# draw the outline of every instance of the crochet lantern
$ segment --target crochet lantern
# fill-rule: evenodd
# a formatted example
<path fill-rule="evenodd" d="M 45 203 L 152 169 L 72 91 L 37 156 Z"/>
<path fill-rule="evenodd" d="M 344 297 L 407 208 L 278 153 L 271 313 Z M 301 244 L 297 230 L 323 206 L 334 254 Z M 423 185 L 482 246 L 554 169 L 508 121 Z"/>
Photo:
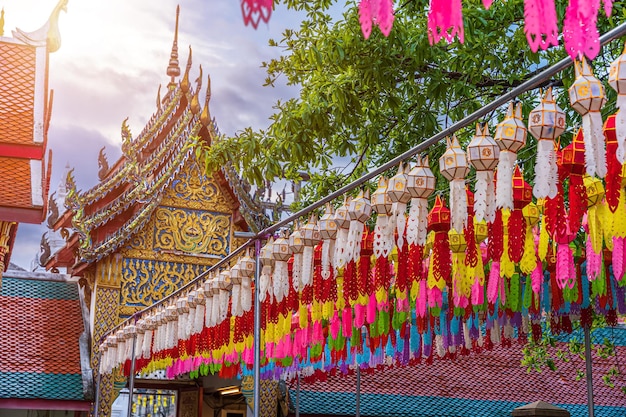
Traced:
<path fill-rule="evenodd" d="M 616 102 L 616 106 L 619 110 L 615 115 L 615 131 L 617 143 L 617 147 L 616 156 L 621 165 L 626 161 L 626 46 L 623 53 L 616 60 L 611 63 L 608 80 L 609 84 L 618 94 Z"/>
<path fill-rule="evenodd" d="M 376 258 L 383 257 L 388 257 L 393 247 L 393 238 L 395 226 L 390 218 L 392 213 L 392 202 L 387 193 L 387 178 L 380 176 L 377 188 L 371 197 L 371 205 L 373 210 L 377 213 L 377 217 L 374 232 L 374 253 Z"/>
<path fill-rule="evenodd" d="M 605 91 L 601 81 L 596 78 L 586 60 L 583 58 L 582 62 L 575 62 L 576 79 L 568 91 L 572 108 L 582 116 L 583 126 L 583 134 L 585 145 L 585 160 L 587 173 L 592 176 L 598 176 L 603 179 L 607 173 L 602 116 L 600 112 L 606 101 Z"/>
<path fill-rule="evenodd" d="M 558 106 L 553 97 L 551 88 L 549 88 L 538 106 L 530 112 L 528 119 L 528 130 L 537 140 L 537 152 L 535 170 L 535 183 L 533 189 L 533 193 L 536 198 L 555 198 L 557 191 L 558 172 L 554 141 L 564 132 L 566 118 L 565 114 Z"/>
<path fill-rule="evenodd" d="M 427 155 L 423 160 L 418 156 L 415 166 L 411 169 L 407 175 L 407 189 L 411 197 L 411 206 L 407 226 L 407 242 L 411 245 L 425 246 L 427 234 L 428 198 L 435 190 L 435 178 L 429 164 Z"/>
<path fill-rule="evenodd" d="M 522 119 L 522 108 L 520 103 L 516 106 L 510 103 L 504 120 L 498 124 L 494 138 L 500 149 L 499 160 L 497 170 L 496 197 L 496 208 L 513 209 L 513 198 L 512 179 L 513 171 L 518 151 L 526 144 L 527 129 Z"/>
<path fill-rule="evenodd" d="M 495 215 L 495 200 L 494 177 L 493 172 L 497 165 L 500 151 L 499 146 L 490 135 L 486 123 L 482 129 L 478 123 L 476 129 L 476 133 L 467 147 L 467 154 L 469 162 L 476 170 L 476 180 L 474 198 L 474 210 L 477 221 L 488 220 L 486 221 L 493 222 Z"/>
<path fill-rule="evenodd" d="M 462 232 L 467 222 L 467 197 L 465 187 L 465 178 L 469 171 L 466 153 L 462 150 L 456 137 L 447 140 L 447 150 L 439 159 L 440 170 L 442 174 L 450 183 L 450 197 L 451 227 L 458 232 Z"/>
<path fill-rule="evenodd" d="M 406 213 L 407 203 L 411 200 L 411 195 L 407 188 L 408 177 L 405 171 L 404 165 L 400 163 L 397 173 L 388 180 L 387 193 L 392 203 L 392 215 L 395 216 L 395 220 L 397 235 L 397 245 L 400 250 L 403 248 L 404 242 L 404 236 L 406 225 Z"/>

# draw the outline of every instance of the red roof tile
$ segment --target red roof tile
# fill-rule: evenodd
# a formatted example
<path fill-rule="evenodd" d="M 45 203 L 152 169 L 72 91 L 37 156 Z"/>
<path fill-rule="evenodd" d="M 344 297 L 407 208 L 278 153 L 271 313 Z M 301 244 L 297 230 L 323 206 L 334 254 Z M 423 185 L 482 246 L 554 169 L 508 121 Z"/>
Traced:
<path fill-rule="evenodd" d="M 31 174 L 30 160 L 26 159 L 0 157 L 0 178 L 3 178 L 0 182 L 0 206 L 4 206 L 26 208 L 32 208 Z"/>

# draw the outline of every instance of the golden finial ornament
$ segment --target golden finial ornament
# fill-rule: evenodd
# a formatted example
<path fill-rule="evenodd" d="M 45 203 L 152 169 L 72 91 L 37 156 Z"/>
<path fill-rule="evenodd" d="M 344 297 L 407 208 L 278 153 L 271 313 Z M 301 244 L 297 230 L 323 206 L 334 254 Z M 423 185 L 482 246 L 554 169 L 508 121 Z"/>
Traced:
<path fill-rule="evenodd" d="M 177 45 L 178 37 L 178 30 L 179 18 L 180 6 L 177 6 L 176 13 L 175 34 L 170 57 L 169 64 L 167 68 L 167 75 L 171 77 L 170 86 L 174 86 L 174 78 L 180 75 L 180 70 L 178 58 L 178 43 Z"/>
<path fill-rule="evenodd" d="M 61 47 L 61 38 L 58 23 L 58 19 L 61 11 L 67 12 L 67 8 L 68 0 L 60 0 L 51 13 L 47 22 L 40 28 L 31 32 L 26 32 L 18 28 L 12 31 L 13 37 L 25 44 L 37 47 L 47 46 L 49 52 L 55 52 Z M 3 19 L 1 22 L 3 27 Z"/>
<path fill-rule="evenodd" d="M 0 36 L 3 36 L 4 34 L 4 25 L 5 21 L 4 16 L 4 9 L 3 7 L 0 11 Z"/>

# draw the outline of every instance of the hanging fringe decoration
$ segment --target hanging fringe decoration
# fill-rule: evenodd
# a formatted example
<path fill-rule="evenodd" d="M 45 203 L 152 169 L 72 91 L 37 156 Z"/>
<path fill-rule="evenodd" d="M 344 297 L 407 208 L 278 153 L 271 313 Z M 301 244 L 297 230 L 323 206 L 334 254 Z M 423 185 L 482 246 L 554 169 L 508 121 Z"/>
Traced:
<path fill-rule="evenodd" d="M 458 36 L 459 42 L 464 43 L 464 33 L 461 0 L 431 0 L 428 15 L 428 37 L 431 45 L 438 43 L 443 37 L 449 44 Z"/>
<path fill-rule="evenodd" d="M 289 242 L 283 235 L 275 240 L 272 247 L 274 263 L 274 269 L 272 277 L 273 293 L 277 302 L 281 302 L 289 293 L 289 289 L 290 285 L 287 266 L 287 262 L 291 256 Z"/>
<path fill-rule="evenodd" d="M 600 0 L 570 0 L 568 7 L 566 9 L 563 24 L 563 37 L 566 50 L 573 60 L 579 59 L 585 56 L 591 60 L 595 58 L 599 52 L 600 48 L 599 35 L 597 27 L 597 16 L 600 5 Z M 610 6 L 607 10 L 610 10 Z"/>
<path fill-rule="evenodd" d="M 320 242 L 321 238 L 319 229 L 315 215 L 311 215 L 308 222 L 303 227 L 301 232 L 304 245 L 302 263 L 302 274 L 301 278 L 303 287 L 306 286 L 311 285 L 313 281 L 313 254 L 315 246 Z"/>
<path fill-rule="evenodd" d="M 378 182 L 378 186 L 371 198 L 371 204 L 372 208 L 377 214 L 376 223 L 374 229 L 374 254 L 377 259 L 382 257 L 387 258 L 390 254 L 393 247 L 395 224 L 391 221 L 392 213 L 392 202 L 387 193 L 387 179 L 381 176 Z"/>
<path fill-rule="evenodd" d="M 368 39 L 371 34 L 372 28 L 373 25 L 377 25 L 380 29 L 384 36 L 388 37 L 392 28 L 394 19 L 393 0 L 362 0 L 359 4 L 359 20 L 364 38 Z"/>
<path fill-rule="evenodd" d="M 602 117 L 600 111 L 606 101 L 604 89 L 603 85 L 594 75 L 586 60 L 583 57 L 582 62 L 575 62 L 576 79 L 572 85 L 568 90 L 572 107 L 582 116 L 583 124 L 583 133 L 585 145 L 586 165 L 587 173 L 592 176 L 597 176 L 605 178 L 607 170 Z"/>
<path fill-rule="evenodd" d="M 530 49 L 535 53 L 540 48 L 545 51 L 549 46 L 558 46 L 558 31 L 556 9 L 554 0 L 524 0 L 525 29 L 524 29 Z"/>
<path fill-rule="evenodd" d="M 411 196 L 411 206 L 407 226 L 407 240 L 410 246 L 415 245 L 423 246 L 426 243 L 427 229 L 428 204 L 427 199 L 434 191 L 435 187 L 435 178 L 429 164 L 427 155 L 423 160 L 418 156 L 415 167 L 409 172 L 407 182 L 407 189 Z"/>
<path fill-rule="evenodd" d="M 342 206 L 337 209 L 335 213 L 335 222 L 338 228 L 333 264 L 335 268 L 335 275 L 339 268 L 343 268 L 346 264 L 349 256 L 348 246 L 349 230 L 350 227 L 349 208 L 351 201 L 351 197 L 346 197 Z"/>
<path fill-rule="evenodd" d="M 604 133 L 606 141 L 607 174 L 605 178 L 606 196 L 607 206 L 612 213 L 615 213 L 618 207 L 621 191 L 622 193 L 622 169 L 623 163 L 619 161 L 617 155 L 619 148 L 617 133 L 620 129 L 626 137 L 626 124 L 618 129 L 618 115 L 622 114 L 626 114 L 626 108 L 623 113 L 620 111 L 608 117 L 604 125 Z"/>
<path fill-rule="evenodd" d="M 323 241 L 321 260 L 321 275 L 324 280 L 328 279 L 333 269 L 333 263 L 334 259 L 333 257 L 335 250 L 335 242 L 338 232 L 338 226 L 330 203 L 326 203 L 324 215 L 320 218 L 319 223 L 320 236 Z"/>

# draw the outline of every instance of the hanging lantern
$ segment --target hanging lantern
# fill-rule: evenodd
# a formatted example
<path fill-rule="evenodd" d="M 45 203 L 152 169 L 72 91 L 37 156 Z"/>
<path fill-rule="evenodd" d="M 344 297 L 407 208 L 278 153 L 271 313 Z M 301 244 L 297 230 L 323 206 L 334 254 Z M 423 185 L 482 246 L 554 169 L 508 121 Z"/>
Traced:
<path fill-rule="evenodd" d="M 427 155 L 423 160 L 418 156 L 415 166 L 411 169 L 407 175 L 407 190 L 411 197 L 411 206 L 407 226 L 407 240 L 410 245 L 415 245 L 424 246 L 426 242 L 427 230 L 428 203 L 427 198 L 435 191 L 435 178 L 429 164 Z"/>
<path fill-rule="evenodd" d="M 605 177 L 607 168 L 606 161 L 603 129 L 603 121 L 600 111 L 606 102 L 606 98 L 604 88 L 602 84 L 594 75 L 586 60 L 583 58 L 581 63 L 575 62 L 576 79 L 572 85 L 568 90 L 572 107 L 582 116 L 583 124 L 583 133 L 585 145 L 586 165 L 587 173 L 592 176 L 598 175 L 601 179 Z"/>
<path fill-rule="evenodd" d="M 374 232 L 374 254 L 376 258 L 383 257 L 388 257 L 393 247 L 393 236 L 395 229 L 394 224 L 390 224 L 390 218 L 392 207 L 392 202 L 387 192 L 387 178 L 380 176 L 377 188 L 371 197 L 371 201 L 372 209 L 377 213 L 377 217 Z"/>
<path fill-rule="evenodd" d="M 522 110 L 521 103 L 514 107 L 513 103 L 510 103 L 504 120 L 498 124 L 494 138 L 500 149 L 499 160 L 497 170 L 496 197 L 496 208 L 513 209 L 512 179 L 513 171 L 518 151 L 525 145 L 526 141 L 527 130 L 522 119 Z"/>
<path fill-rule="evenodd" d="M 291 255 L 289 241 L 283 236 L 281 236 L 275 240 L 272 247 L 272 254 L 274 261 L 274 271 L 272 276 L 273 292 L 278 302 L 282 301 L 289 293 L 289 281 L 287 263 Z"/>
<path fill-rule="evenodd" d="M 314 248 L 321 240 L 320 231 L 317 222 L 317 217 L 313 214 L 309 217 L 309 221 L 302 227 L 301 233 L 304 246 L 302 262 L 302 281 L 303 287 L 312 284 L 313 270 L 313 260 Z"/>
<path fill-rule="evenodd" d="M 292 276 L 292 282 L 291 284 L 297 292 L 302 291 L 304 284 L 302 280 L 302 271 L 304 244 L 298 221 L 294 222 L 294 229 L 289 238 L 289 243 L 290 251 L 293 255 Z"/>
<path fill-rule="evenodd" d="M 571 232 L 576 232 L 580 226 L 582 218 L 586 210 L 586 202 L 585 189 L 583 181 L 583 176 L 585 172 L 585 151 L 583 135 L 580 128 L 575 135 L 571 143 L 562 150 L 560 157 L 560 164 L 564 172 L 568 173 L 569 181 L 569 212 L 568 219 Z"/>
<path fill-rule="evenodd" d="M 235 317 L 239 317 L 243 314 L 243 310 L 241 302 L 241 285 L 243 278 L 241 271 L 241 266 L 239 260 L 230 270 L 230 280 L 232 285 L 231 294 L 231 315 Z"/>
<path fill-rule="evenodd" d="M 360 251 L 361 241 L 366 222 L 370 217 L 372 211 L 372 207 L 369 198 L 369 191 L 364 191 L 362 189 L 354 200 L 350 201 L 348 208 L 348 214 L 350 221 L 348 236 L 347 247 L 348 254 L 347 258 L 347 262 L 353 261 L 356 262 L 360 255 Z"/>
<path fill-rule="evenodd" d="M 554 141 L 564 132 L 566 119 L 565 114 L 558 106 L 555 101 L 552 94 L 552 89 L 548 88 L 543 98 L 538 106 L 530 112 L 528 119 L 528 131 L 538 140 L 537 147 L 537 153 L 535 169 L 535 183 L 533 189 L 533 193 L 536 198 L 555 198 L 557 191 L 558 172 Z"/>
<path fill-rule="evenodd" d="M 626 46 L 623 52 L 616 60 L 611 63 L 608 80 L 609 84 L 618 94 L 616 102 L 616 106 L 619 110 L 615 115 L 615 120 L 614 124 L 617 143 L 617 149 L 615 154 L 620 164 L 623 164 L 626 160 Z"/>
<path fill-rule="evenodd" d="M 439 159 L 440 170 L 442 174 L 450 183 L 450 197 L 451 227 L 457 231 L 462 232 L 467 221 L 467 198 L 465 188 L 465 178 L 469 171 L 466 153 L 461 148 L 456 137 L 454 135 L 452 139 L 447 138 L 447 150 Z"/>
<path fill-rule="evenodd" d="M 404 235 L 407 221 L 406 214 L 407 203 L 411 200 L 411 195 L 407 188 L 408 177 L 405 171 L 404 165 L 400 163 L 397 174 L 389 179 L 387 190 L 389 198 L 392 202 L 392 216 L 395 216 L 395 220 L 397 235 L 397 245 L 399 249 L 402 249 L 404 245 Z"/>
<path fill-rule="evenodd" d="M 476 218 L 479 222 L 484 219 L 489 222 L 493 222 L 496 208 L 495 201 L 494 176 L 493 171 L 497 167 L 500 151 L 499 147 L 489 133 L 487 123 L 482 129 L 478 123 L 476 127 L 476 132 L 472 140 L 467 147 L 467 154 L 469 162 L 476 170 L 475 201 L 473 206 Z"/>
<path fill-rule="evenodd" d="M 437 196 L 433 207 L 428 216 L 428 229 L 434 232 L 434 239 L 429 270 L 428 281 L 428 285 L 430 289 L 437 288 L 442 291 L 446 284 L 450 282 L 451 270 L 451 266 L 450 251 L 448 239 L 448 232 L 450 229 L 450 210 L 444 204 L 441 198 Z"/>
<path fill-rule="evenodd" d="M 335 247 L 334 260 L 333 264 L 336 269 L 343 268 L 347 262 L 348 256 L 348 242 L 350 222 L 349 213 L 349 206 L 351 201 L 351 197 L 345 197 L 344 203 L 336 210 L 334 219 L 338 229 Z"/>
<path fill-rule="evenodd" d="M 603 246 L 603 237 L 602 224 L 599 217 L 598 212 L 605 194 L 603 185 L 600 179 L 587 175 L 583 177 L 587 199 L 587 222 L 589 233 L 589 238 L 593 251 L 598 254 L 601 253 Z"/>
<path fill-rule="evenodd" d="M 338 232 L 338 227 L 331 204 L 326 202 L 325 211 L 318 223 L 319 224 L 320 236 L 323 241 L 322 249 L 321 270 L 322 268 L 321 274 L 323 279 L 328 279 L 330 276 L 330 272 L 333 267 L 333 262 L 332 255 L 334 251 L 335 240 Z"/>
<path fill-rule="evenodd" d="M 524 252 L 524 248 L 526 227 L 526 223 L 523 216 L 522 209 L 532 201 L 532 188 L 524 179 L 519 166 L 516 166 L 513 173 L 512 182 L 514 206 L 510 213 L 506 226 L 505 235 L 508 231 L 508 258 L 515 263 L 520 262 Z"/>
<path fill-rule="evenodd" d="M 483 242 L 488 236 L 488 227 L 486 221 L 484 220 L 478 221 L 475 217 L 474 222 L 474 230 L 475 240 L 477 244 L 479 244 Z"/>

